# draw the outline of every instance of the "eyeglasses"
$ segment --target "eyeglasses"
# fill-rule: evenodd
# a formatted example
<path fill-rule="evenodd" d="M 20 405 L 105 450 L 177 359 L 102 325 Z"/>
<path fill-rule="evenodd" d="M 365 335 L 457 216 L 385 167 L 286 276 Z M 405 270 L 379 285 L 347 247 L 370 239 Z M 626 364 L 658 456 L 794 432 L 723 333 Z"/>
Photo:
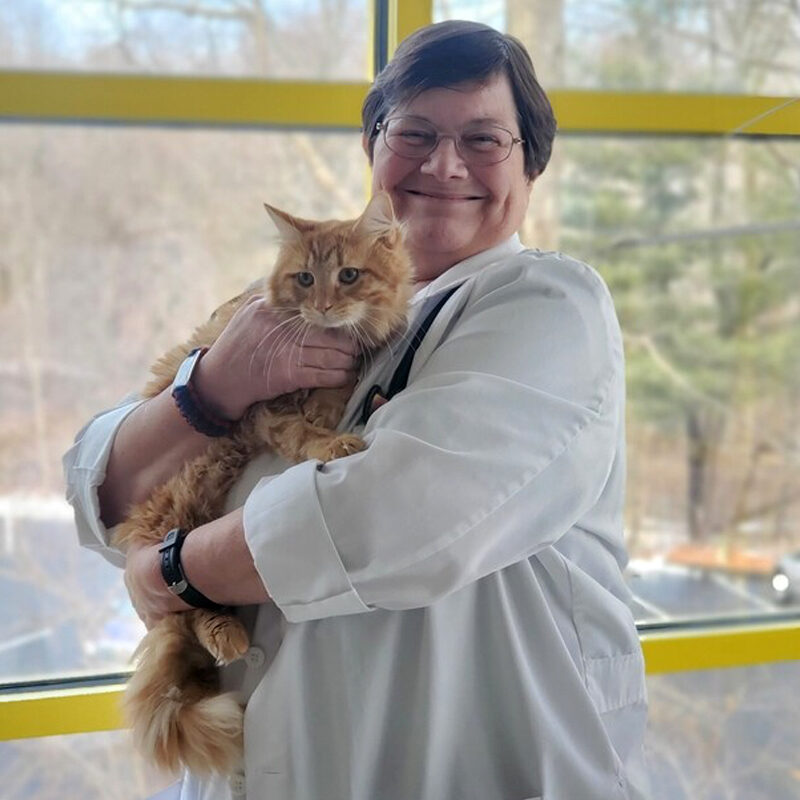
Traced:
<path fill-rule="evenodd" d="M 392 152 L 404 158 L 413 159 L 424 159 L 434 152 L 442 139 L 452 137 L 456 149 L 463 161 L 471 165 L 484 166 L 500 163 L 510 157 L 514 144 L 526 141 L 514 136 L 512 132 L 499 126 L 488 124 L 469 126 L 456 135 L 440 133 L 435 127 L 426 121 L 415 117 L 398 116 L 376 123 L 376 130 L 381 131 L 386 145 Z"/>

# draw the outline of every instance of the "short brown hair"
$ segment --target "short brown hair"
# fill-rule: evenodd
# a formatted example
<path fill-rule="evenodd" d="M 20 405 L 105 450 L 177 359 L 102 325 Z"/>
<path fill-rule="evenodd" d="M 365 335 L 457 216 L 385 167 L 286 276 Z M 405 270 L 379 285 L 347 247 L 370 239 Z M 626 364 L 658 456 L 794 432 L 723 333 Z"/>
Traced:
<path fill-rule="evenodd" d="M 373 155 L 375 140 L 378 134 L 377 124 L 383 120 L 391 109 L 428 89 L 453 86 L 468 81 L 486 81 L 498 73 L 508 77 L 512 90 L 522 137 L 524 141 L 525 173 L 530 180 L 543 171 L 550 158 L 556 123 L 550 102 L 537 80 L 531 59 L 524 45 L 514 37 L 482 24 L 468 21 L 446 21 L 421 28 L 409 36 L 399 45 L 393 58 L 376 78 L 365 99 L 362 108 L 363 131 L 368 137 L 370 161 Z"/>

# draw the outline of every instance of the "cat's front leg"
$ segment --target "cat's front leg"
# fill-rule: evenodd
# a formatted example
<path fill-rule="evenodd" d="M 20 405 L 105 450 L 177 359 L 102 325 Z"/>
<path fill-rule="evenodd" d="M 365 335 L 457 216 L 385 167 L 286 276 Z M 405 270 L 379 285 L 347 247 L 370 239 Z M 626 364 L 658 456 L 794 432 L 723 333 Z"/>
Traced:
<path fill-rule="evenodd" d="M 262 441 L 268 442 L 283 458 L 292 463 L 297 463 L 311 459 L 327 462 L 333 459 L 350 455 L 363 449 L 365 445 L 360 437 L 347 433 L 339 433 L 332 429 L 320 427 L 308 422 L 302 410 L 292 410 L 285 408 L 279 411 L 263 406 L 257 410 L 251 418 L 254 434 Z"/>
<path fill-rule="evenodd" d="M 343 387 L 331 388 L 319 388 L 312 391 L 302 404 L 304 418 L 318 434 L 309 436 L 306 448 L 307 458 L 314 458 L 325 462 L 361 451 L 366 446 L 360 437 L 347 433 L 335 433 L 354 388 L 354 384 L 349 384 Z"/>
<path fill-rule="evenodd" d="M 340 421 L 353 390 L 354 386 L 350 384 L 344 387 L 330 388 L 318 388 L 311 391 L 302 403 L 302 408 L 305 419 L 312 425 L 321 428 L 335 430 Z"/>

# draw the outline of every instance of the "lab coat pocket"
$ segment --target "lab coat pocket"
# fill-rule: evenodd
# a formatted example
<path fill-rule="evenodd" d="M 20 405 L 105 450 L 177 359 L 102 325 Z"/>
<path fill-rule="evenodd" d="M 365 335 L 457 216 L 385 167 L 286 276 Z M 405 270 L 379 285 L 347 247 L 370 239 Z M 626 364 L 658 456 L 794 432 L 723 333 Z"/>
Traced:
<path fill-rule="evenodd" d="M 585 658 L 586 683 L 590 695 L 600 714 L 641 703 L 645 701 L 646 695 L 642 652 L 635 652 L 625 654 L 605 657 Z"/>
<path fill-rule="evenodd" d="M 632 614 L 627 605 L 582 571 L 570 566 L 576 632 L 580 641 L 587 690 L 600 715 L 627 706 L 646 702 L 643 655 Z"/>

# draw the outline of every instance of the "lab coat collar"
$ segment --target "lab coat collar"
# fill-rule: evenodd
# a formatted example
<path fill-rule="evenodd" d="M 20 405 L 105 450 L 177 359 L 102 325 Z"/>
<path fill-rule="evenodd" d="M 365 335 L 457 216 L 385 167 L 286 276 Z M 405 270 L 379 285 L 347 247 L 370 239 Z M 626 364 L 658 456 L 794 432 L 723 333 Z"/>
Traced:
<path fill-rule="evenodd" d="M 416 307 L 426 299 L 454 285 L 462 283 L 468 278 L 487 266 L 504 258 L 517 254 L 525 249 L 517 233 L 506 240 L 495 246 L 480 252 L 452 266 L 428 284 L 417 291 L 413 297 L 411 303 L 412 307 Z"/>

